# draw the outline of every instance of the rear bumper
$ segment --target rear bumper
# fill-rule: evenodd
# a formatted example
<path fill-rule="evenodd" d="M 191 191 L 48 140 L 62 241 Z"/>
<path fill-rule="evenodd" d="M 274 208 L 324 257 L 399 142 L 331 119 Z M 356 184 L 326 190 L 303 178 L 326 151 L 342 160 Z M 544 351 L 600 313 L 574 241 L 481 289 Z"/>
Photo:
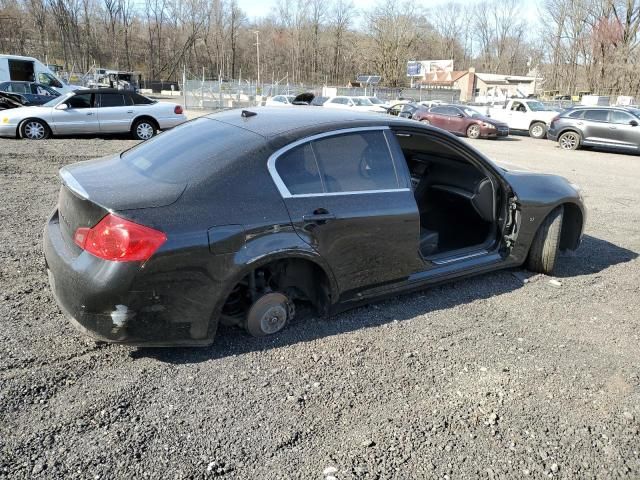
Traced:
<path fill-rule="evenodd" d="M 558 139 L 558 132 L 555 130 L 550 128 L 547 132 L 547 139 L 554 141 L 557 141 Z"/>
<path fill-rule="evenodd" d="M 161 117 L 157 118 L 159 126 L 161 130 L 169 129 L 181 124 L 187 121 L 187 117 L 183 114 L 179 115 L 173 115 L 169 117 Z"/>
<path fill-rule="evenodd" d="M 158 272 L 148 266 L 153 259 L 143 266 L 137 262 L 111 262 L 100 259 L 84 251 L 78 254 L 63 236 L 56 210 L 45 226 L 43 243 L 45 260 L 51 289 L 60 308 L 78 330 L 96 340 L 112 343 L 153 346 L 206 345 L 212 344 L 215 329 L 210 333 L 211 306 L 207 301 L 196 304 L 188 298 L 188 293 L 170 280 L 165 273 Z M 185 289 L 193 288 L 192 284 L 186 284 Z"/>

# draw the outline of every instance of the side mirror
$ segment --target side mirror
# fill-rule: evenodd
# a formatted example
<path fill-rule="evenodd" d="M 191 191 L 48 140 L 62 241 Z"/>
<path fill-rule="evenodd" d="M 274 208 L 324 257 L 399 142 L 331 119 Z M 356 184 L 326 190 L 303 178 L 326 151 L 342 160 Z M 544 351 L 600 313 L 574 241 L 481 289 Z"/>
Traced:
<path fill-rule="evenodd" d="M 628 123 L 633 127 L 637 127 L 639 125 L 638 121 L 634 120 L 632 120 Z"/>
<path fill-rule="evenodd" d="M 69 108 L 68 104 L 64 103 L 62 103 L 55 107 L 57 111 L 58 110 L 65 110 L 69 109 Z"/>

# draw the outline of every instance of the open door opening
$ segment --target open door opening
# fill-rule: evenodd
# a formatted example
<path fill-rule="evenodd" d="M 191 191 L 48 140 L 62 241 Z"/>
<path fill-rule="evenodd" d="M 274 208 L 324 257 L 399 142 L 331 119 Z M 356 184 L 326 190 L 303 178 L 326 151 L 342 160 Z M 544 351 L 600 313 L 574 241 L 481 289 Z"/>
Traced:
<path fill-rule="evenodd" d="M 468 254 L 473 251 L 487 250 L 497 241 L 499 230 L 496 220 L 499 202 L 503 196 L 494 177 L 483 168 L 471 161 L 445 142 L 423 134 L 407 133 L 397 133 L 397 138 L 410 172 L 412 187 L 420 215 L 420 252 L 424 258 L 433 260 Z"/>

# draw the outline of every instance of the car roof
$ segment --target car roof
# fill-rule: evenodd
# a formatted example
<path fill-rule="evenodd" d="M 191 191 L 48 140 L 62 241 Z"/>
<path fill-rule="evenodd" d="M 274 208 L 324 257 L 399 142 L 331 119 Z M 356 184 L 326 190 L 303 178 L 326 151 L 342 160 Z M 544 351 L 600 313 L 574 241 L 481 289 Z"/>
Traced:
<path fill-rule="evenodd" d="M 415 126 L 415 122 L 382 114 L 334 109 L 321 109 L 311 106 L 298 106 L 292 109 L 283 109 L 276 107 L 258 107 L 243 109 L 234 109 L 207 115 L 206 117 L 239 127 L 265 137 L 272 137 L 288 132 L 299 130 L 313 130 L 330 131 L 339 129 L 372 126 L 404 125 Z M 243 111 L 255 112 L 255 116 L 242 116 Z"/>
<path fill-rule="evenodd" d="M 120 90 L 113 88 L 102 88 L 86 89 L 82 88 L 74 91 L 73 94 L 99 94 L 97 93 L 104 94 L 130 94 L 137 93 L 132 91 Z"/>

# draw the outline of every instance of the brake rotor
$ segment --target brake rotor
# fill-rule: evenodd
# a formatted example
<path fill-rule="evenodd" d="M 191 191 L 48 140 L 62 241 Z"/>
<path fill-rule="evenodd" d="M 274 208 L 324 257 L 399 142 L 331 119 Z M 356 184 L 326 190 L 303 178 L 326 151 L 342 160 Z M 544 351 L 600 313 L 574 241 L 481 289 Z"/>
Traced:
<path fill-rule="evenodd" d="M 293 303 L 285 294 L 278 292 L 272 292 L 264 295 L 254 302 L 247 313 L 246 322 L 246 330 L 253 336 L 263 336 L 275 334 L 284 328 L 288 322 L 295 316 L 295 308 Z"/>

